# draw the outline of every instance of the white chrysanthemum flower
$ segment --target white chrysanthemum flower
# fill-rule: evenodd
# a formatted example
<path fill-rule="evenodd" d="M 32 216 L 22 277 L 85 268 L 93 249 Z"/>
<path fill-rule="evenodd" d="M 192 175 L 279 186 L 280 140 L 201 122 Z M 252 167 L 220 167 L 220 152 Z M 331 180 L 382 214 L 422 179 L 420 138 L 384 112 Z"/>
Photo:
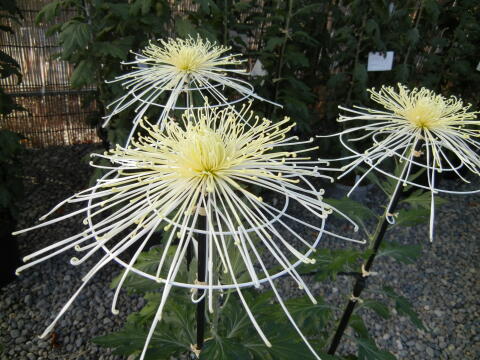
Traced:
<path fill-rule="evenodd" d="M 367 121 L 366 125 L 352 125 L 339 134 L 343 145 L 355 155 L 343 159 L 351 159 L 350 163 L 341 169 L 345 171 L 340 177 L 345 175 L 364 162 L 371 168 L 360 177 L 350 192 L 374 169 L 383 174 L 398 180 L 404 185 L 408 184 L 431 191 L 430 241 L 433 237 L 434 209 L 434 195 L 439 192 L 457 194 L 474 193 L 480 190 L 466 192 L 442 190 L 436 186 L 435 179 L 437 173 L 446 172 L 453 172 L 464 181 L 469 182 L 458 171 L 461 167 L 465 167 L 475 174 L 480 174 L 480 157 L 477 152 L 480 148 L 480 144 L 477 139 L 480 135 L 480 122 L 477 118 L 478 112 L 470 111 L 471 105 L 464 105 L 462 101 L 455 97 L 446 98 L 425 88 L 411 90 L 398 83 L 398 90 L 392 87 L 383 86 L 379 91 L 369 90 L 372 100 L 382 105 L 386 110 L 376 110 L 357 106 L 352 109 L 339 107 L 352 115 L 340 115 L 338 122 L 356 122 L 360 120 Z M 396 175 L 382 168 L 382 162 L 393 156 L 406 163 L 400 175 Z M 409 179 L 414 164 L 426 170 L 428 183 L 424 185 Z M 374 143 L 363 152 L 359 151 L 348 144 L 343 137 L 348 134 L 359 134 L 347 140 L 352 142 L 369 139 Z M 387 217 L 390 223 L 394 223 L 393 214 Z"/>
<path fill-rule="evenodd" d="M 230 55 L 225 54 L 232 48 L 211 43 L 199 37 L 198 38 L 178 39 L 159 40 L 159 45 L 151 43 L 140 54 L 136 54 L 136 61 L 124 63 L 133 66 L 135 70 L 131 72 L 116 78 L 113 82 L 120 82 L 129 91 L 106 108 L 114 107 L 104 123 L 105 127 L 112 117 L 134 104 L 136 115 L 133 121 L 133 127 L 127 142 L 127 147 L 139 122 L 144 116 L 149 107 L 156 107 L 162 110 L 156 123 L 162 126 L 163 122 L 169 115 L 170 110 L 175 109 L 185 110 L 192 107 L 193 93 L 197 92 L 201 99 L 208 98 L 211 107 L 232 105 L 251 97 L 262 99 L 254 94 L 253 88 L 247 81 L 227 75 L 245 73 L 245 69 L 235 68 L 246 60 L 239 60 L 240 54 Z M 225 87 L 233 89 L 241 96 L 237 99 L 228 100 L 222 92 Z M 177 106 L 177 101 L 184 92 L 186 107 Z M 158 102 L 157 98 L 166 93 L 168 97 L 164 104 Z"/>
<path fill-rule="evenodd" d="M 269 283 L 285 313 L 311 350 L 315 353 L 292 319 L 272 280 L 288 273 L 315 303 L 315 299 L 296 270 L 299 264 L 312 262 L 311 255 L 324 233 L 351 240 L 328 232 L 324 228 L 327 215 L 336 210 L 322 202 L 323 190 L 317 191 L 307 177 L 327 177 L 319 173 L 318 162 L 302 155 L 313 148 L 293 150 L 299 145 L 311 143 L 313 139 L 303 142 L 287 134 L 294 125 L 288 118 L 276 123 L 253 116 L 248 106 L 243 106 L 239 112 L 231 108 L 190 110 L 186 111 L 181 122 L 168 121 L 163 131 L 159 126 L 142 122 L 144 133 L 126 149 L 120 146 L 108 153 L 95 156 L 109 160 L 113 166 L 95 166 L 111 170 L 93 187 L 76 194 L 55 207 L 47 216 L 66 203 L 85 202 L 86 206 L 82 209 L 18 232 L 17 234 L 51 224 L 75 215 L 81 215 L 87 227 L 85 231 L 49 246 L 26 257 L 27 264 L 18 269 L 19 272 L 62 252 L 71 249 L 86 253 L 80 258 L 72 258 L 71 263 L 77 266 L 99 250 L 106 254 L 83 278 L 83 283 L 42 336 L 46 336 L 90 279 L 108 263 L 114 260 L 126 269 L 115 292 L 111 311 L 117 313 L 116 304 L 119 293 L 128 273 L 133 272 L 164 284 L 162 298 L 143 351 L 143 358 L 172 286 L 201 290 L 208 301 L 209 311 L 214 311 L 213 290 L 235 289 L 250 318 L 266 345 L 270 344 L 245 301 L 241 288 Z M 206 239 L 206 283 L 180 283 L 176 278 L 190 244 L 196 245 L 200 235 Z M 163 245 L 163 255 L 158 259 L 157 273 L 149 274 L 135 268 L 137 258 L 154 232 L 159 229 L 170 231 L 170 235 Z M 280 195 L 281 206 L 277 208 L 253 193 L 252 185 Z M 231 247 L 243 261 L 249 281 L 240 283 L 231 260 Z M 294 203 L 297 207 L 296 212 L 303 210 L 315 215 L 320 220 L 313 224 L 286 212 Z M 136 247 L 135 253 L 127 263 L 119 256 L 129 247 Z M 271 274 L 266 266 L 267 259 L 269 264 L 276 260 L 282 270 Z M 302 237 L 302 228 L 306 231 L 309 237 Z M 242 119 L 250 120 L 251 126 L 247 126 Z"/>

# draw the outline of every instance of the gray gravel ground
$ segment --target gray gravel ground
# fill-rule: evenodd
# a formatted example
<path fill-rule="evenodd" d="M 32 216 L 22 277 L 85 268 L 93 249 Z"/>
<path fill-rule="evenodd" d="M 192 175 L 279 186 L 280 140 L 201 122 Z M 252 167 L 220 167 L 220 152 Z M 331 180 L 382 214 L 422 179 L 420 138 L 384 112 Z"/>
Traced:
<path fill-rule="evenodd" d="M 409 299 L 429 329 L 425 331 L 418 330 L 404 317 L 397 315 L 385 321 L 368 310 L 360 309 L 379 347 L 390 350 L 400 359 L 480 359 L 479 302 L 478 298 L 479 280 L 478 276 L 479 246 L 478 238 L 480 210 L 480 196 L 446 196 L 451 201 L 437 212 L 436 237 L 433 244 L 428 244 L 427 225 L 401 229 L 388 233 L 388 238 L 403 243 L 422 243 L 424 255 L 416 264 L 407 265 L 380 258 L 374 266 L 379 275 L 372 279 L 372 288 L 387 284 Z M 120 269 L 112 265 L 107 267 L 86 288 L 55 329 L 56 337 L 42 340 L 37 337 L 55 316 L 80 283 L 80 277 L 97 259 L 90 259 L 84 266 L 74 267 L 69 264 L 70 254 L 64 254 L 26 271 L 16 281 L 0 290 L 0 342 L 5 348 L 0 360 L 37 360 L 48 359 L 110 360 L 122 359 L 91 343 L 90 339 L 121 327 L 127 314 L 142 307 L 144 299 L 122 294 L 120 304 L 120 315 L 115 316 L 110 313 L 110 305 L 113 294 L 108 285 Z M 95 148 L 89 144 L 70 147 L 29 151 L 24 160 L 27 196 L 19 223 L 19 228 L 30 226 L 41 215 L 73 192 L 84 188 L 90 175 L 89 167 L 80 160 Z M 75 218 L 51 227 L 43 228 L 18 238 L 21 253 L 24 255 L 82 229 Z M 350 286 L 349 279 L 339 278 L 335 282 L 318 284 L 308 280 L 315 293 L 326 297 L 329 302 L 342 308 L 346 302 Z M 372 192 L 365 199 L 366 204 L 377 210 L 384 200 L 380 194 Z M 295 293 L 290 280 L 282 280 L 280 284 L 286 297 Z M 348 352 L 352 345 L 348 337 L 339 351 Z M 445 187 L 459 186 L 452 182 L 445 182 Z M 337 232 L 346 230 L 343 226 Z"/>

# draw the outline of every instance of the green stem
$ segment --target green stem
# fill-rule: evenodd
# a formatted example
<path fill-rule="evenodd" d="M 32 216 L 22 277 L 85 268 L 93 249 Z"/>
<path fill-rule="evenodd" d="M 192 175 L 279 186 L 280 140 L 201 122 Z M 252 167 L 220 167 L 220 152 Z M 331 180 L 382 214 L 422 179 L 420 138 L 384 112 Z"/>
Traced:
<path fill-rule="evenodd" d="M 227 45 L 228 39 L 228 15 L 229 11 L 228 0 L 224 0 L 224 6 L 223 23 L 224 27 L 223 36 L 223 44 L 226 45 Z"/>
<path fill-rule="evenodd" d="M 408 168 L 409 162 L 405 160 L 405 164 L 403 167 L 394 191 L 392 195 L 391 200 L 379 222 L 371 239 L 370 248 L 372 252 L 367 261 L 363 263 L 360 273 L 354 285 L 351 297 L 344 311 L 330 345 L 328 352 L 329 355 L 334 355 L 338 347 L 362 292 L 366 286 L 366 281 L 369 275 L 369 272 L 377 255 L 383 240 L 389 224 L 387 218 L 392 217 L 401 196 L 402 192 L 403 181 L 401 179 L 407 174 L 405 174 Z M 412 147 L 412 153 L 420 146 L 418 143 Z"/>
<path fill-rule="evenodd" d="M 293 11 L 293 0 L 288 0 L 288 12 L 286 17 L 285 26 L 285 36 L 282 45 L 280 53 L 277 71 L 277 77 L 275 85 L 274 96 L 274 102 L 278 102 L 278 98 L 283 69 L 284 64 L 284 60 L 286 48 L 290 33 L 290 23 Z M 272 114 L 273 116 L 276 114 L 277 106 L 274 106 Z"/>
<path fill-rule="evenodd" d="M 419 24 L 420 19 L 422 15 L 423 9 L 423 1 L 420 1 L 417 8 L 417 16 L 416 16 L 414 28 L 417 29 Z M 403 64 L 406 65 L 411 52 L 412 47 L 412 43 L 410 43 L 407 49 Z"/>
<path fill-rule="evenodd" d="M 366 23 L 367 18 L 367 14 L 366 12 L 362 20 L 362 24 L 358 41 L 356 45 L 356 48 L 353 70 L 354 72 L 359 62 L 359 60 L 361 49 L 361 45 L 363 41 L 364 34 L 364 30 Z M 352 74 L 352 79 L 350 87 L 347 96 L 346 104 L 350 105 L 355 79 L 354 78 L 354 74 Z"/>

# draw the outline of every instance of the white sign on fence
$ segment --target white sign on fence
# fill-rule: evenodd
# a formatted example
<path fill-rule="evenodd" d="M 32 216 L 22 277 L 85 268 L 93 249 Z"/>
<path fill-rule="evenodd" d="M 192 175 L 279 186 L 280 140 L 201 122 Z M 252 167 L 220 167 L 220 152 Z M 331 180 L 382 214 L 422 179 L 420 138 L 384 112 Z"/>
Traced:
<path fill-rule="evenodd" d="M 388 51 L 383 53 L 381 52 L 369 52 L 368 56 L 368 60 L 367 71 L 390 71 L 393 65 L 394 51 Z"/>

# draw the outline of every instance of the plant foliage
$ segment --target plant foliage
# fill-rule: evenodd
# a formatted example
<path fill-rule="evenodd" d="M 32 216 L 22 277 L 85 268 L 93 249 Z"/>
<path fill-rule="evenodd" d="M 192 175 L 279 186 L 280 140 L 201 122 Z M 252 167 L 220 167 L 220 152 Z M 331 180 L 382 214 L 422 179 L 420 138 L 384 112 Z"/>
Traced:
<path fill-rule="evenodd" d="M 299 133 L 310 134 L 313 130 L 328 133 L 336 131 L 339 125 L 335 122 L 338 105 L 369 104 L 366 88 L 402 82 L 409 86 L 426 86 L 445 95 L 456 95 L 476 105 L 480 104 L 475 94 L 479 91 L 480 73 L 475 70 L 479 61 L 476 44 L 480 43 L 480 10 L 477 0 L 453 1 L 416 0 L 396 1 L 337 0 L 235 1 L 192 0 L 190 5 L 182 1 L 152 0 L 54 0 L 47 4 L 37 16 L 37 21 L 54 21 L 61 10 L 68 10 L 72 17 L 51 27 L 50 33 L 58 33 L 62 47 L 60 57 L 75 65 L 71 80 L 74 87 L 93 86 L 98 89 L 100 102 L 106 105 L 123 94 L 120 84 L 104 83 L 129 70 L 127 66 L 120 65 L 120 61 L 131 60 L 133 56 L 128 50 L 137 51 L 146 45 L 148 40 L 173 36 L 183 37 L 197 34 L 232 47 L 232 53 L 245 53 L 251 70 L 256 63 L 263 71 L 250 78 L 260 95 L 285 105 L 283 111 L 264 103 L 258 104 L 258 110 L 273 118 L 287 114 L 297 121 Z M 395 51 L 393 71 L 367 72 L 368 53 L 375 52 Z M 119 116 L 109 131 L 110 142 L 121 142 L 130 124 L 131 113 Z M 334 143 L 325 141 L 324 151 L 339 151 Z"/>

